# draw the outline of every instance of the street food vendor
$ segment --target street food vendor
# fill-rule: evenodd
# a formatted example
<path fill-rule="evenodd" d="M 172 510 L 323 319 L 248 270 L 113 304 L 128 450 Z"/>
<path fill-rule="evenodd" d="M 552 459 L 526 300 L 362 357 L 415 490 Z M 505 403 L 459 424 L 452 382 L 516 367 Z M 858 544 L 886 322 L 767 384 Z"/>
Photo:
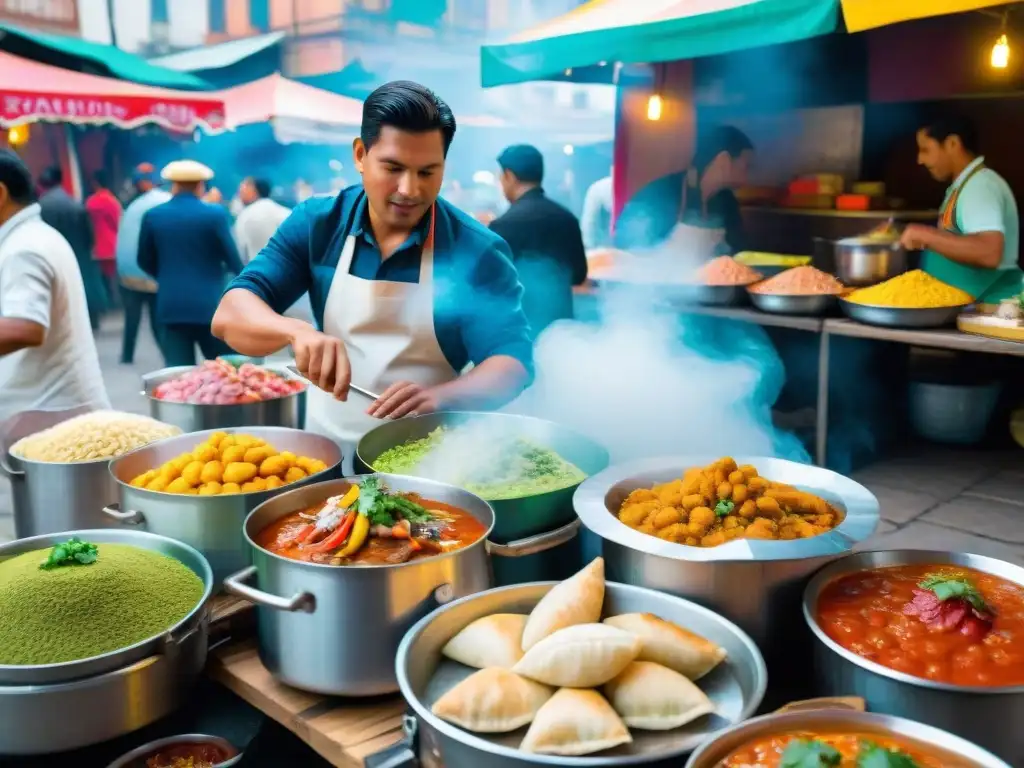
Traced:
<path fill-rule="evenodd" d="M 240 353 L 263 357 L 290 345 L 299 371 L 319 386 L 309 392 L 307 428 L 349 445 L 383 419 L 450 409 L 487 409 L 499 407 L 516 398 L 529 382 L 532 367 L 530 330 L 521 306 L 522 290 L 505 241 L 439 197 L 447 152 L 457 127 L 451 109 L 426 87 L 410 82 L 391 82 L 375 90 L 364 103 L 360 136 L 353 142 L 354 163 L 363 181 L 333 197 L 313 197 L 297 207 L 266 246 L 228 287 L 212 323 L 213 332 Z M 317 327 L 281 314 L 309 291 Z M 348 393 L 350 381 L 380 396 L 372 403 Z"/>
<path fill-rule="evenodd" d="M 624 250 L 674 246 L 700 260 L 723 254 L 734 253 L 744 249 L 742 221 L 739 204 L 734 191 L 746 183 L 748 168 L 753 155 L 753 144 L 743 132 L 732 126 L 718 126 L 699 139 L 695 157 L 689 169 L 661 177 L 645 186 L 628 202 L 615 226 L 615 246 Z"/>
<path fill-rule="evenodd" d="M 924 249 L 922 268 L 934 277 L 965 291 L 981 301 L 994 303 L 1022 292 L 1022 272 L 1018 265 L 1019 217 L 1013 193 L 1005 180 L 985 164 L 985 158 L 980 155 L 976 131 L 970 122 L 960 117 L 945 117 L 926 124 L 917 131 L 918 160 L 938 181 L 951 182 L 941 209 L 938 227 L 910 223 L 902 233 L 902 243 L 907 249 Z"/>

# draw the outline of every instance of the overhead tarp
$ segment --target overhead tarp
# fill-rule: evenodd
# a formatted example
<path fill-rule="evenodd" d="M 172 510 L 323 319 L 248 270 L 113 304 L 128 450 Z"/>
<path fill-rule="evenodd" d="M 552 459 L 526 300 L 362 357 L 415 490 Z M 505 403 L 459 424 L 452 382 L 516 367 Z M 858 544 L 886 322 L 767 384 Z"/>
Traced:
<path fill-rule="evenodd" d="M 114 46 L 95 43 L 87 40 L 32 31 L 11 25 L 0 24 L 0 50 L 28 59 L 82 73 L 110 77 L 150 86 L 182 90 L 209 90 L 209 85 L 199 77 L 155 65 L 139 56 L 121 50 Z"/>
<path fill-rule="evenodd" d="M 1014 4 L 1016 0 L 842 0 L 843 14 L 848 32 L 856 32 L 911 20 L 977 10 L 994 6 Z"/>
<path fill-rule="evenodd" d="M 565 77 L 566 71 L 603 64 L 649 63 L 693 58 L 804 39 L 833 32 L 838 26 L 839 0 L 591 0 L 566 14 L 530 28 L 499 45 L 486 45 L 481 48 L 481 75 L 483 87 Z"/>
<path fill-rule="evenodd" d="M 225 106 L 223 100 L 213 94 L 150 87 L 124 81 L 67 70 L 22 58 L 0 50 L 0 126 L 7 127 L 35 122 L 67 123 L 78 125 L 111 125 L 128 130 L 145 124 L 156 124 L 173 131 L 188 132 L 200 127 L 210 133 L 223 130 L 225 123 Z"/>
<path fill-rule="evenodd" d="M 280 43 L 287 35 L 280 31 L 267 34 L 228 41 L 223 43 L 195 48 L 149 59 L 152 64 L 179 72 L 193 72 L 222 69 L 242 62 Z"/>

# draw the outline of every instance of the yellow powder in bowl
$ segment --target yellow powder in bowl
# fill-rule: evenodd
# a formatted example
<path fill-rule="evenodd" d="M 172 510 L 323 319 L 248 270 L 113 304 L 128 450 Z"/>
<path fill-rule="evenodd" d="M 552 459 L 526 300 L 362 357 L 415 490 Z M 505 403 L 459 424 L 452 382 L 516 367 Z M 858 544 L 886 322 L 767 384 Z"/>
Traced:
<path fill-rule="evenodd" d="M 889 307 L 907 309 L 921 309 L 963 306 L 974 302 L 974 298 L 966 292 L 945 283 L 920 270 L 912 270 L 877 285 L 853 291 L 845 297 L 848 301 L 864 305 Z"/>

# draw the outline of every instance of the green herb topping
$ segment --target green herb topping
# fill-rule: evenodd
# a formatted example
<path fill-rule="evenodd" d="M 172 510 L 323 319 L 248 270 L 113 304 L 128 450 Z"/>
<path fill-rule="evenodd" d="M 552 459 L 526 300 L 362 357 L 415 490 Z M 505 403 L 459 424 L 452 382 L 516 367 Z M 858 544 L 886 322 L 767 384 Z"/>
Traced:
<path fill-rule="evenodd" d="M 781 757 L 780 768 L 830 768 L 841 764 L 841 754 L 832 746 L 819 741 L 796 740 L 787 745 Z"/>
<path fill-rule="evenodd" d="M 68 541 L 54 546 L 46 560 L 39 565 L 40 569 L 47 570 L 70 565 L 87 565 L 97 562 L 98 550 L 96 545 L 73 537 Z"/>
<path fill-rule="evenodd" d="M 861 741 L 857 762 L 857 768 L 919 768 L 918 763 L 902 752 L 887 749 L 869 741 Z"/>
<path fill-rule="evenodd" d="M 720 517 L 724 517 L 732 513 L 735 507 L 735 503 L 730 500 L 726 499 L 724 500 L 720 500 L 716 505 L 714 509 L 716 516 Z"/>
<path fill-rule="evenodd" d="M 377 477 L 369 477 L 360 483 L 360 494 L 356 506 L 358 513 L 368 518 L 371 525 L 384 525 L 389 527 L 395 525 L 397 517 L 401 517 L 412 523 L 423 523 L 433 519 L 424 507 L 401 496 L 389 494 L 381 485 Z"/>
<path fill-rule="evenodd" d="M 938 575 L 932 574 L 926 576 L 924 580 L 919 583 L 920 588 L 931 591 L 940 601 L 944 602 L 951 599 L 958 598 L 965 600 L 973 607 L 980 612 L 989 614 L 990 610 L 981 594 L 973 584 L 965 578 L 958 578 L 948 575 Z"/>

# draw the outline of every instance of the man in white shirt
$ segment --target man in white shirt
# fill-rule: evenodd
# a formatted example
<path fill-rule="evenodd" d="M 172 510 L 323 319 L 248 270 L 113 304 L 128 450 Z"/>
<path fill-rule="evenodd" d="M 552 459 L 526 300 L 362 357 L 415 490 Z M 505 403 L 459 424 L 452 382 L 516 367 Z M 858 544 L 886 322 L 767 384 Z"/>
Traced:
<path fill-rule="evenodd" d="M 74 252 L 64 237 L 42 220 L 28 169 L 16 154 L 0 150 L 0 423 L 25 410 L 60 410 L 83 406 L 110 408 L 91 328 L 82 278 Z"/>
<path fill-rule="evenodd" d="M 585 246 L 588 250 L 611 245 L 611 227 L 613 207 L 613 182 L 611 171 L 608 176 L 598 180 L 589 187 L 585 196 L 580 224 Z"/>
<path fill-rule="evenodd" d="M 271 185 L 265 180 L 248 177 L 240 184 L 238 196 L 245 207 L 238 215 L 235 224 L 234 233 L 242 263 L 246 264 L 264 248 L 279 227 L 292 211 L 270 199 Z"/>

